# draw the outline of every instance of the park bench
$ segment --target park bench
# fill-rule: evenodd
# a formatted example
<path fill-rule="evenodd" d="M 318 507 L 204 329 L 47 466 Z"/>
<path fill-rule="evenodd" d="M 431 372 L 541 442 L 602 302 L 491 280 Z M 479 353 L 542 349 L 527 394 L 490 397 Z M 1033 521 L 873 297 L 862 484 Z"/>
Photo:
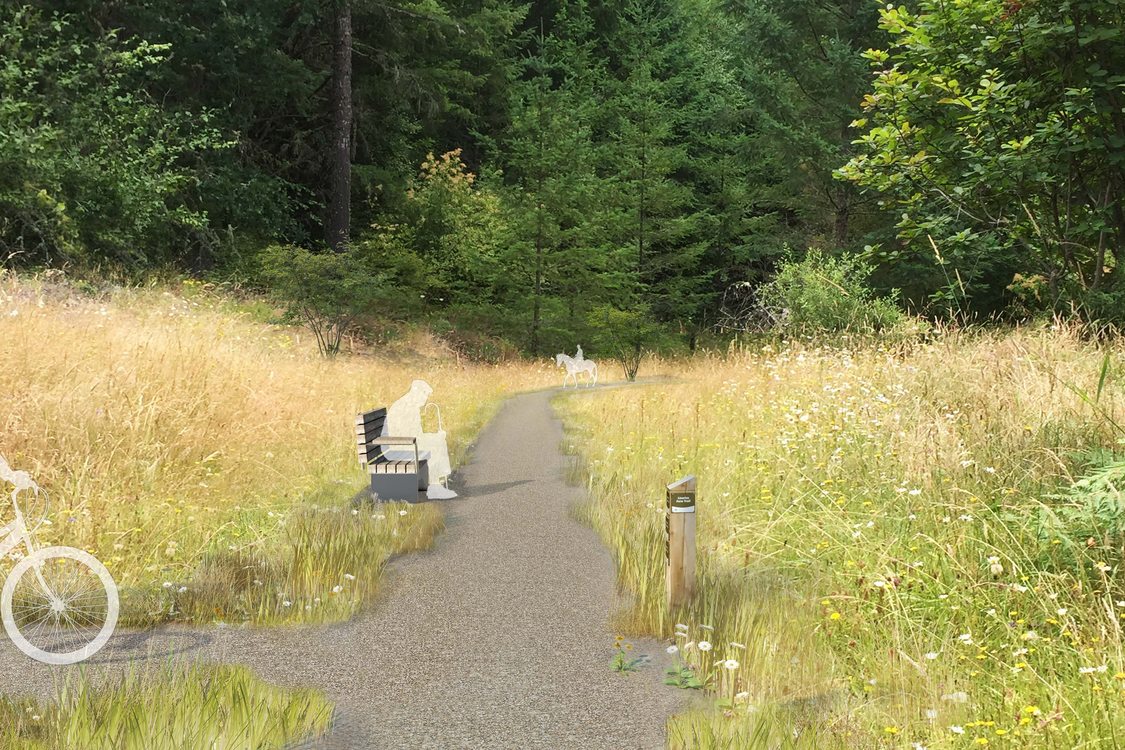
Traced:
<path fill-rule="evenodd" d="M 428 452 L 419 452 L 416 437 L 395 437 L 387 434 L 387 408 L 382 408 L 358 414 L 355 421 L 359 462 L 369 471 L 371 490 L 374 498 L 380 501 L 397 500 L 418 501 L 419 491 L 428 488 Z"/>

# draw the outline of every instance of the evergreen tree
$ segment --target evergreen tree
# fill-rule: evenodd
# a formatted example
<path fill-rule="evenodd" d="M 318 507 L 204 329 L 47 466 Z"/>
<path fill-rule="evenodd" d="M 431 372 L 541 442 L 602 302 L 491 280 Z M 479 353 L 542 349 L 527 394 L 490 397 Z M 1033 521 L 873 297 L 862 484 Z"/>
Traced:
<path fill-rule="evenodd" d="M 790 244 L 798 251 L 811 244 L 847 249 L 868 240 L 867 234 L 887 227 L 870 198 L 863 200 L 853 186 L 833 180 L 833 169 L 846 161 L 853 150 L 851 124 L 868 83 L 862 52 L 880 41 L 876 4 L 860 0 L 724 0 L 720 4 L 724 25 L 714 30 L 737 63 L 736 72 L 748 101 L 746 135 L 753 165 L 751 201 L 758 217 L 755 242 L 775 258 Z"/>
<path fill-rule="evenodd" d="M 662 320 L 683 326 L 689 324 L 699 306 L 704 280 L 699 274 L 701 258 L 706 248 L 707 216 L 700 209 L 687 177 L 690 167 L 690 147 L 684 135 L 690 128 L 678 96 L 694 77 L 692 48 L 684 43 L 686 22 L 674 2 L 631 0 L 625 8 L 613 41 L 619 52 L 620 67 L 605 106 L 607 138 L 602 155 L 612 175 L 616 198 L 613 222 L 617 243 L 615 262 L 632 273 L 624 305 L 646 304 Z"/>
<path fill-rule="evenodd" d="M 591 56 L 590 34 L 591 20 L 582 0 L 564 5 L 552 19 L 552 34 L 539 33 L 533 40 L 533 49 L 512 85 L 511 124 L 501 144 L 517 230 L 509 265 L 522 279 L 521 296 L 513 301 L 525 321 L 525 339 L 531 352 L 540 353 L 550 348 L 569 347 L 583 332 L 588 308 L 610 294 L 615 280 L 605 262 L 604 240 L 597 228 L 605 182 L 595 173 L 596 157 L 589 124 L 597 104 L 596 87 L 605 74 Z"/>

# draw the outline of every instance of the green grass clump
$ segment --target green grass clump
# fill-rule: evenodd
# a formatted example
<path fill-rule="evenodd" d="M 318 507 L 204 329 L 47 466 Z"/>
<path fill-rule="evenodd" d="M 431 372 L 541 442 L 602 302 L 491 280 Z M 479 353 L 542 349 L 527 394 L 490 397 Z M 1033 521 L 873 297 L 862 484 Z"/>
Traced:
<path fill-rule="evenodd" d="M 290 690 L 268 685 L 243 667 L 209 667 L 170 664 L 153 673 L 128 673 L 109 685 L 95 686 L 81 673 L 61 688 L 56 703 L 45 705 L 31 700 L 15 701 L 0 698 L 0 747 L 16 750 L 132 750 L 237 750 L 283 748 L 297 741 L 324 733 L 331 724 L 333 707 L 320 692 L 306 689 Z"/>
<path fill-rule="evenodd" d="M 129 624 L 152 624 L 169 621 L 206 622 L 252 622 L 257 624 L 326 622 L 347 619 L 375 596 L 384 566 L 392 556 L 427 549 L 444 526 L 443 515 L 437 505 L 396 503 L 337 503 L 323 506 L 312 502 L 267 518 L 269 526 L 254 540 L 208 552 L 186 580 L 172 580 L 153 591 L 133 592 L 128 606 Z"/>

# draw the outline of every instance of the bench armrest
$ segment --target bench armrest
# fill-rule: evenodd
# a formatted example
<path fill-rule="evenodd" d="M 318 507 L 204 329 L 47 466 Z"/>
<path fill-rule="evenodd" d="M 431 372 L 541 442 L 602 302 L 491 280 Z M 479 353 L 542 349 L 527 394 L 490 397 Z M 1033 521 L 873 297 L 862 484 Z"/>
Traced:
<path fill-rule="evenodd" d="M 416 445 L 418 438 L 410 437 L 395 437 L 382 436 L 371 439 L 368 445 Z"/>

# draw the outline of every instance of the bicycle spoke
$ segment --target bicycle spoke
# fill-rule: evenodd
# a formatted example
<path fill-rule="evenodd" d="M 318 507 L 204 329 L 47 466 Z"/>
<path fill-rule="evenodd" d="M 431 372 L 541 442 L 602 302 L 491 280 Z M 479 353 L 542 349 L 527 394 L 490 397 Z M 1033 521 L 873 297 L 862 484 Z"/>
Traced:
<path fill-rule="evenodd" d="M 65 553 L 51 555 L 26 567 L 20 572 L 12 599 L 12 615 L 23 643 L 40 652 L 63 657 L 79 653 L 104 635 L 103 629 L 111 613 L 111 595 L 102 576 L 87 561 Z"/>
<path fill-rule="evenodd" d="M 47 622 L 49 618 L 45 617 L 37 621 L 32 629 L 31 635 L 38 635 L 42 630 L 44 626 Z"/>
<path fill-rule="evenodd" d="M 71 633 L 81 629 L 81 627 L 70 614 L 68 611 L 64 610 L 61 614 L 63 619 L 65 619 L 68 627 L 67 630 Z"/>
<path fill-rule="evenodd" d="M 59 598 L 65 601 L 76 588 L 78 584 L 77 576 L 71 575 L 65 577 L 61 576 L 57 579 L 62 581 L 61 589 L 56 583 L 53 593 Z"/>
<path fill-rule="evenodd" d="M 103 590 L 95 590 L 91 589 L 77 594 L 66 600 L 69 606 L 77 606 L 92 601 L 99 603 L 105 602 L 107 598 Z"/>

